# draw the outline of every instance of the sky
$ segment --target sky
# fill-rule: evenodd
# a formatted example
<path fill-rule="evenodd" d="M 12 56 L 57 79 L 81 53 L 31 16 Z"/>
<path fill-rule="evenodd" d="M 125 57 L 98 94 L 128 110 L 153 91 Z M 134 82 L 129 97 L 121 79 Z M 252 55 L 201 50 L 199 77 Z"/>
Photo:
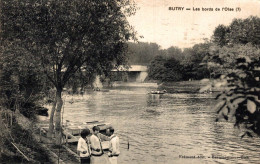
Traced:
<path fill-rule="evenodd" d="M 186 48 L 191 47 L 195 44 L 204 42 L 205 38 L 210 39 L 216 27 L 220 24 L 229 25 L 234 18 L 246 18 L 251 15 L 260 17 L 260 0 L 135 0 L 138 8 L 139 8 L 134 16 L 128 17 L 129 22 L 137 32 L 139 37 L 138 41 L 147 42 L 154 42 L 160 45 L 163 50 L 172 46 L 176 46 L 180 48 Z M 225 7 L 233 9 L 235 11 L 224 11 L 221 9 Z M 174 9 L 176 7 L 184 7 L 183 10 L 169 10 L 169 8 Z M 202 11 L 202 8 L 212 8 L 214 11 Z M 193 8 L 199 8 L 201 11 L 193 11 Z M 216 7 L 220 9 L 220 11 L 215 11 Z M 190 8 L 190 11 L 185 9 Z"/>

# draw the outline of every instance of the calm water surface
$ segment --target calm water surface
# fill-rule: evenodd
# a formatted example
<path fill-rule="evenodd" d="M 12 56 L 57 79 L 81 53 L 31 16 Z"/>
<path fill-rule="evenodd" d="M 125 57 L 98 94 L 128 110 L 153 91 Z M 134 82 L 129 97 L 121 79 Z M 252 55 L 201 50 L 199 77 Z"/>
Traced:
<path fill-rule="evenodd" d="M 260 138 L 249 138 L 239 139 L 240 130 L 233 128 L 233 124 L 225 121 L 215 122 L 216 115 L 213 109 L 215 103 L 213 97 L 215 95 L 207 94 L 190 94 L 182 93 L 158 95 L 146 94 L 156 88 L 126 87 L 118 87 L 112 89 L 108 92 L 91 92 L 86 95 L 73 98 L 74 103 L 68 103 L 73 99 L 68 96 L 65 97 L 64 116 L 64 120 L 70 120 L 71 122 L 80 123 L 93 120 L 104 120 L 111 123 L 114 127 L 118 136 L 120 137 L 121 147 L 121 154 L 119 158 L 119 163 L 147 164 L 154 163 L 248 163 L 259 163 Z M 179 156 L 201 156 L 201 159 L 183 158 Z M 233 159 L 213 159 L 212 155 L 219 157 L 229 157 Z M 127 141 L 130 141 L 130 150 L 127 149 Z M 242 156 L 246 157 L 235 159 Z"/>

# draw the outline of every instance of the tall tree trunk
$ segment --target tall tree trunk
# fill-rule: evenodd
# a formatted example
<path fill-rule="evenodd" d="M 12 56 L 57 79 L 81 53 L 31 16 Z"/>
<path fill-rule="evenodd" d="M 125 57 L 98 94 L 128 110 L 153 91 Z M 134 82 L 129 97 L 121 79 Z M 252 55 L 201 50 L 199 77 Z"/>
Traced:
<path fill-rule="evenodd" d="M 53 123 L 54 114 L 56 109 L 57 99 L 55 95 L 55 98 L 53 102 L 53 106 L 52 106 L 50 118 L 49 125 L 49 129 L 47 135 L 47 137 L 53 137 L 54 124 Z"/>
<path fill-rule="evenodd" d="M 56 143 L 57 145 L 61 144 L 62 135 L 61 131 L 62 133 L 61 120 L 61 110 L 63 105 L 62 96 L 61 98 L 62 89 L 58 88 L 57 87 L 56 97 L 57 105 L 55 119 L 55 137 Z"/>

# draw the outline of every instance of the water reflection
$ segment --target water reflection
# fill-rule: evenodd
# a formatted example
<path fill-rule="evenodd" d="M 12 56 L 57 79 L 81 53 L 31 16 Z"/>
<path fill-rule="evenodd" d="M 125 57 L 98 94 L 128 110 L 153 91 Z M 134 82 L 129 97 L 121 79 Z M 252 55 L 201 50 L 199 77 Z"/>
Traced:
<path fill-rule="evenodd" d="M 161 95 L 159 94 L 148 94 L 147 103 L 148 108 L 150 106 L 158 106 L 160 104 L 161 100 Z"/>
<path fill-rule="evenodd" d="M 239 130 L 233 128 L 233 124 L 224 121 L 216 123 L 215 120 L 216 113 L 212 109 L 215 103 L 213 98 L 215 95 L 179 93 L 158 95 L 146 94 L 156 88 L 126 87 L 114 88 L 108 92 L 92 92 L 82 97 L 74 98 L 74 104 L 68 104 L 69 98 L 66 99 L 64 111 L 64 120 L 69 120 L 72 122 L 84 122 L 90 120 L 104 120 L 111 123 L 115 128 L 116 132 L 120 138 L 121 146 L 121 154 L 119 158 L 119 163 L 138 163 L 142 164 L 157 163 L 251 163 L 257 163 L 259 159 L 260 142 L 259 138 L 247 139 L 240 140 L 239 135 Z M 249 159 L 212 159 L 211 155 L 238 157 L 243 155 L 249 157 Z M 201 155 L 207 157 L 202 159 L 187 159 L 179 158 L 179 155 Z M 127 142 L 130 141 L 130 150 L 127 150 Z"/>

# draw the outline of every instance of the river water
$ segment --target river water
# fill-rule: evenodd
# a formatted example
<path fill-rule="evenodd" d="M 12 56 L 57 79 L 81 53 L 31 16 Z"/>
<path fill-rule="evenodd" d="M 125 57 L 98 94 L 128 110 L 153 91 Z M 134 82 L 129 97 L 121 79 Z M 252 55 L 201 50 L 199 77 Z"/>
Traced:
<path fill-rule="evenodd" d="M 121 163 L 131 164 L 172 163 L 258 163 L 260 156 L 259 152 L 260 148 L 260 139 L 256 137 L 254 138 L 245 138 L 241 139 L 239 136 L 241 131 L 233 128 L 233 123 L 222 121 L 215 123 L 216 114 L 213 108 L 215 104 L 214 95 L 210 94 L 178 93 L 158 95 L 146 94 L 156 88 L 150 87 L 114 87 L 108 92 L 90 92 L 83 96 L 65 96 L 65 103 L 64 107 L 63 120 L 69 120 L 76 123 L 97 120 L 103 120 L 112 124 L 115 129 L 115 133 L 120 137 L 120 149 L 121 153 L 118 160 Z M 130 150 L 126 149 L 128 140 L 130 144 Z M 69 103 L 73 100 L 74 103 Z"/>

